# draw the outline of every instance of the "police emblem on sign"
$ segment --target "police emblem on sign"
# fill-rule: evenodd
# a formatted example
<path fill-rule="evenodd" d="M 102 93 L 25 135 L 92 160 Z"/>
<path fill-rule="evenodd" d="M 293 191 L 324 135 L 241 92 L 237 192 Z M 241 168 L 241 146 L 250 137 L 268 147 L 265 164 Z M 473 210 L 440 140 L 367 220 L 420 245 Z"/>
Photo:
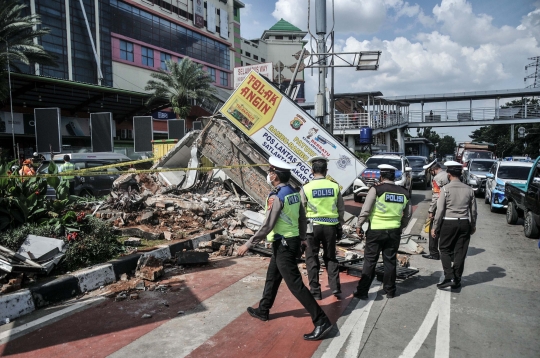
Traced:
<path fill-rule="evenodd" d="M 349 158 L 349 157 L 341 154 L 337 162 L 337 167 L 340 169 L 345 170 L 347 166 L 351 165 L 351 158 Z"/>
<path fill-rule="evenodd" d="M 405 196 L 400 194 L 385 193 L 385 202 L 399 203 L 401 204 L 405 202 Z"/>

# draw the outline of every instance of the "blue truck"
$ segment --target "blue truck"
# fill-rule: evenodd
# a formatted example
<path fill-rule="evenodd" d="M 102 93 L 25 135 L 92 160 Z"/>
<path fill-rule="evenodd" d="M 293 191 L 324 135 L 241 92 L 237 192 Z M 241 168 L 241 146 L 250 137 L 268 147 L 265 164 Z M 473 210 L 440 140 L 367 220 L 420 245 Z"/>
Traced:
<path fill-rule="evenodd" d="M 540 155 L 532 166 L 526 183 L 505 183 L 505 195 L 508 201 L 506 216 L 507 224 L 516 224 L 520 217 L 524 218 L 524 232 L 526 237 L 531 238 L 538 238 L 540 235 Z"/>

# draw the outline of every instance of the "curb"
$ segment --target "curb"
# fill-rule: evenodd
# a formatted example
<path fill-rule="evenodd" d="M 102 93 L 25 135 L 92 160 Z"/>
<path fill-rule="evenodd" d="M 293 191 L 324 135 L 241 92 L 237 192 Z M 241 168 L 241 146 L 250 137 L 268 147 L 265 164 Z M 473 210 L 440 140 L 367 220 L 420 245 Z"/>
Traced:
<path fill-rule="evenodd" d="M 219 229 L 181 242 L 165 245 L 160 245 L 157 249 L 143 253 L 136 253 L 98 265 L 80 270 L 57 278 L 53 280 L 33 287 L 29 289 L 25 289 L 9 294 L 0 296 L 0 319 L 8 318 L 12 320 L 32 312 L 37 309 L 75 297 L 83 293 L 94 290 L 117 281 L 122 274 L 135 271 L 140 256 L 153 256 L 160 259 L 170 259 L 180 252 L 197 248 L 201 242 L 213 240 L 217 234 L 222 233 L 224 229 Z"/>

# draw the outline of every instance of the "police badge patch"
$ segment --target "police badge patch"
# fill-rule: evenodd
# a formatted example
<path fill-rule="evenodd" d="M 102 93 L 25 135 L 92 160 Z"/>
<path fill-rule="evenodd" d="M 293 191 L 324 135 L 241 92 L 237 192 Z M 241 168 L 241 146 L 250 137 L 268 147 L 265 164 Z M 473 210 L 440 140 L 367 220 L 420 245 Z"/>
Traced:
<path fill-rule="evenodd" d="M 337 162 L 337 165 L 339 169 L 345 170 L 347 166 L 352 165 L 351 160 L 348 156 L 342 155 L 341 154 Z"/>

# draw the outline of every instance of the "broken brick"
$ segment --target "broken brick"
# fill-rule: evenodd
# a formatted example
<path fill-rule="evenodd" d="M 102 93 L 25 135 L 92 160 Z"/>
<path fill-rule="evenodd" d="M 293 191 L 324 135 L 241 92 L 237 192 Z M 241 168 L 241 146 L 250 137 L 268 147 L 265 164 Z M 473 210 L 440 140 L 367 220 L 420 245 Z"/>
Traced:
<path fill-rule="evenodd" d="M 141 256 L 138 262 L 136 271 L 135 275 L 136 277 L 151 281 L 155 281 L 164 274 L 163 261 L 153 256 Z"/>

